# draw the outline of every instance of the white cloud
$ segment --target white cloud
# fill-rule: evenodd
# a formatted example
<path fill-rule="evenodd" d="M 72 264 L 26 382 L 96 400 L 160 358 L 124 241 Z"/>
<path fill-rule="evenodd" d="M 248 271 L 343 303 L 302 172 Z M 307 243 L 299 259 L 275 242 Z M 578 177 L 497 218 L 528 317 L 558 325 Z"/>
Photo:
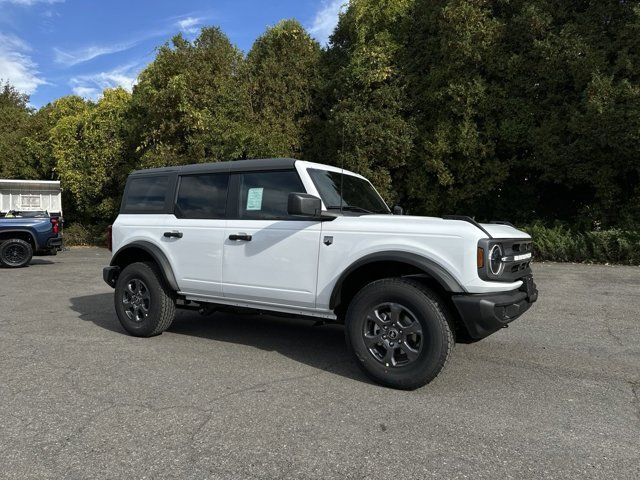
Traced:
<path fill-rule="evenodd" d="M 330 36 L 333 32 L 338 22 L 340 12 L 347 4 L 348 0 L 324 0 L 320 9 L 316 14 L 310 27 L 309 26 L 309 31 L 320 43 L 325 44 L 328 42 Z"/>
<path fill-rule="evenodd" d="M 72 78 L 69 83 L 72 88 L 74 94 L 90 99 L 95 100 L 101 95 L 104 89 L 109 88 L 121 87 L 131 91 L 136 81 L 140 65 L 138 64 L 128 64 L 117 67 L 110 71 L 78 76 Z"/>
<path fill-rule="evenodd" d="M 196 33 L 200 24 L 201 24 L 202 20 L 201 18 L 191 17 L 186 17 L 176 22 L 176 26 L 182 31 L 186 33 Z"/>
<path fill-rule="evenodd" d="M 54 58 L 56 62 L 67 66 L 72 66 L 77 64 L 86 62 L 100 56 L 124 51 L 129 49 L 136 45 L 137 42 L 128 42 L 130 43 L 125 43 L 108 46 L 98 46 L 94 45 L 70 51 L 64 51 L 58 47 L 54 48 L 55 57 Z"/>
<path fill-rule="evenodd" d="M 17 5 L 30 6 L 40 3 L 47 4 L 62 3 L 66 0 L 0 0 L 0 3 L 9 3 Z"/>
<path fill-rule="evenodd" d="M 18 90 L 29 95 L 35 92 L 39 85 L 48 83 L 40 76 L 36 64 L 28 54 L 30 50 L 29 46 L 23 41 L 17 37 L 0 33 L 0 80 L 4 82 L 7 81 L 11 84 Z"/>

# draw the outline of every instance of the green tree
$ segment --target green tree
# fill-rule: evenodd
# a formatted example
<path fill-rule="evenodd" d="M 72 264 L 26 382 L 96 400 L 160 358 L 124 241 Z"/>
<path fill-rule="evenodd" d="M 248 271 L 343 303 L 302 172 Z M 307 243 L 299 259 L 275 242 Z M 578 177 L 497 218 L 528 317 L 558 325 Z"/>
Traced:
<path fill-rule="evenodd" d="M 21 93 L 8 83 L 4 83 L 0 90 L 0 178 L 34 178 L 35 172 L 30 164 L 25 149 L 24 138 L 27 131 L 32 110 L 28 107 L 29 97 Z"/>
<path fill-rule="evenodd" d="M 25 155 L 29 158 L 29 163 L 33 166 L 34 178 L 45 179 L 58 179 L 56 159 L 53 153 L 51 133 L 53 129 L 62 118 L 69 116 L 73 116 L 85 110 L 88 103 L 79 96 L 71 95 L 62 97 L 42 107 L 31 115 L 24 140 Z"/>
<path fill-rule="evenodd" d="M 408 160 L 413 138 L 413 127 L 405 115 L 406 95 L 398 59 L 403 39 L 403 27 L 411 0 L 352 0 L 345 12 L 341 14 L 338 25 L 331 38 L 331 43 L 323 59 L 323 73 L 325 81 L 318 108 L 320 122 L 313 125 L 313 141 L 309 148 L 309 157 L 314 160 L 344 167 L 369 177 L 383 196 L 391 201 L 399 196 L 392 184 L 392 179 Z"/>
<path fill-rule="evenodd" d="M 640 166 L 637 154 L 639 129 L 639 63 L 640 31 L 638 1 L 622 2 L 617 0 L 565 2 L 557 0 L 521 0 L 502 4 L 496 12 L 504 26 L 498 56 L 488 65 L 495 78 L 494 98 L 495 116 L 498 120 L 498 156 L 510 163 L 509 174 L 502 190 L 502 202 L 493 202 L 493 211 L 500 215 L 523 221 L 543 218 L 550 222 L 556 219 L 572 223 L 582 223 L 584 228 L 640 221 L 638 205 Z"/>
<path fill-rule="evenodd" d="M 115 218 L 123 185 L 132 168 L 131 154 L 128 150 L 128 117 L 130 110 L 131 95 L 121 88 L 104 91 L 103 96 L 96 104 L 86 103 L 82 109 L 70 115 L 63 116 L 52 130 L 52 147 L 59 176 L 64 186 L 73 196 L 78 220 L 87 223 L 104 223 Z"/>
<path fill-rule="evenodd" d="M 320 84 L 319 71 L 320 47 L 296 20 L 284 20 L 268 30 L 255 41 L 247 57 L 244 73 L 248 86 L 251 112 L 250 119 L 253 134 L 249 155 L 259 157 L 282 156 L 301 158 L 312 115 L 312 106 L 313 98 Z"/>
<path fill-rule="evenodd" d="M 249 101 L 240 74 L 244 55 L 228 40 L 219 28 L 204 28 L 193 44 L 177 34 L 172 40 L 171 45 L 166 44 L 160 48 L 156 58 L 140 75 L 139 82 L 134 88 L 132 100 L 135 121 L 138 127 L 139 151 L 143 166 L 157 166 L 233 159 L 245 157 L 248 134 L 247 122 Z"/>
<path fill-rule="evenodd" d="M 497 158 L 495 136 L 497 120 L 494 115 L 491 80 L 486 68 L 491 63 L 501 31 L 501 22 L 492 15 L 491 2 L 479 0 L 445 0 L 439 1 L 417 0 L 411 11 L 403 55 L 404 69 L 411 112 L 417 131 L 413 150 L 408 168 L 411 174 L 406 177 L 406 187 L 410 206 L 420 213 L 438 214 L 449 213 L 467 213 L 484 193 L 499 186 L 506 177 L 509 165 Z"/>

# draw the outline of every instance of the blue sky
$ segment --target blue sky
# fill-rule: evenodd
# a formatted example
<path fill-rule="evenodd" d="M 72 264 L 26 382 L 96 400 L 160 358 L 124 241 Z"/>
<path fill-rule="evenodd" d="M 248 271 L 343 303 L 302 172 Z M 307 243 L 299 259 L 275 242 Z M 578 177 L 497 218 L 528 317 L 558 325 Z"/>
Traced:
<path fill-rule="evenodd" d="M 179 32 L 192 40 L 203 25 L 219 25 L 235 44 L 246 52 L 254 40 L 270 26 L 285 18 L 297 18 L 322 44 L 326 42 L 337 21 L 338 12 L 348 0 L 192 0 L 161 1 L 140 0 L 0 0 L 0 80 L 8 81 L 21 91 L 30 95 L 32 106 L 39 107 L 61 96 L 74 93 L 95 100 L 104 88 L 119 85 L 130 90 L 140 70 L 154 58 L 156 48 Z"/>

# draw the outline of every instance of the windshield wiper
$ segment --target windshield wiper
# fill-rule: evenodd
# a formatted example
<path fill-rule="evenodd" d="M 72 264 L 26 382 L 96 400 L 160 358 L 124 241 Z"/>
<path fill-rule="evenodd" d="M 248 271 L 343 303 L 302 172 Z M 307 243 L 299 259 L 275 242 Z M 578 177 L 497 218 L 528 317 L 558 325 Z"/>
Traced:
<path fill-rule="evenodd" d="M 342 207 L 338 206 L 328 206 L 327 209 L 330 210 L 340 210 L 358 212 L 370 214 L 374 214 L 374 212 L 372 212 L 366 209 L 357 206 L 343 205 Z"/>

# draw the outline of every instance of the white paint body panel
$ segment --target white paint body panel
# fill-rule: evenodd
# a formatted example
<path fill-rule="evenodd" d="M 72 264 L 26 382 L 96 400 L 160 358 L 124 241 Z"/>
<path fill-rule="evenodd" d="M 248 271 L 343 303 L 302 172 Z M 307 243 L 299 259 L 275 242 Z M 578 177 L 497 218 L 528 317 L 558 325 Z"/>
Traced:
<path fill-rule="evenodd" d="M 430 260 L 445 269 L 467 293 L 492 293 L 517 289 L 522 282 L 486 282 L 478 276 L 476 262 L 478 240 L 488 237 L 483 231 L 468 222 L 431 217 L 380 215 L 342 216 L 330 221 L 248 220 L 181 220 L 172 215 L 146 215 L 119 215 L 113 227 L 113 246 L 114 252 L 126 244 L 140 240 L 152 242 L 164 252 L 171 265 L 182 294 L 191 299 L 313 315 L 329 318 L 334 316 L 329 307 L 331 294 L 341 274 L 356 261 L 370 254 L 393 251 L 415 254 Z M 310 167 L 340 172 L 338 168 L 298 161 L 295 166 L 308 193 L 319 195 L 306 169 Z M 493 238 L 531 238 L 527 234 L 507 225 L 482 224 Z M 251 242 L 228 240 L 229 234 L 252 234 Z M 183 231 L 183 238 L 164 239 L 163 232 L 174 230 Z M 325 236 L 334 237 L 330 246 L 322 243 Z"/>
<path fill-rule="evenodd" d="M 316 286 L 319 244 L 321 227 L 320 222 L 272 220 L 229 220 L 224 242 L 223 289 L 225 297 L 314 308 L 316 304 Z M 235 241 L 227 239 L 230 234 L 245 233 L 252 236 L 252 241 Z"/>

